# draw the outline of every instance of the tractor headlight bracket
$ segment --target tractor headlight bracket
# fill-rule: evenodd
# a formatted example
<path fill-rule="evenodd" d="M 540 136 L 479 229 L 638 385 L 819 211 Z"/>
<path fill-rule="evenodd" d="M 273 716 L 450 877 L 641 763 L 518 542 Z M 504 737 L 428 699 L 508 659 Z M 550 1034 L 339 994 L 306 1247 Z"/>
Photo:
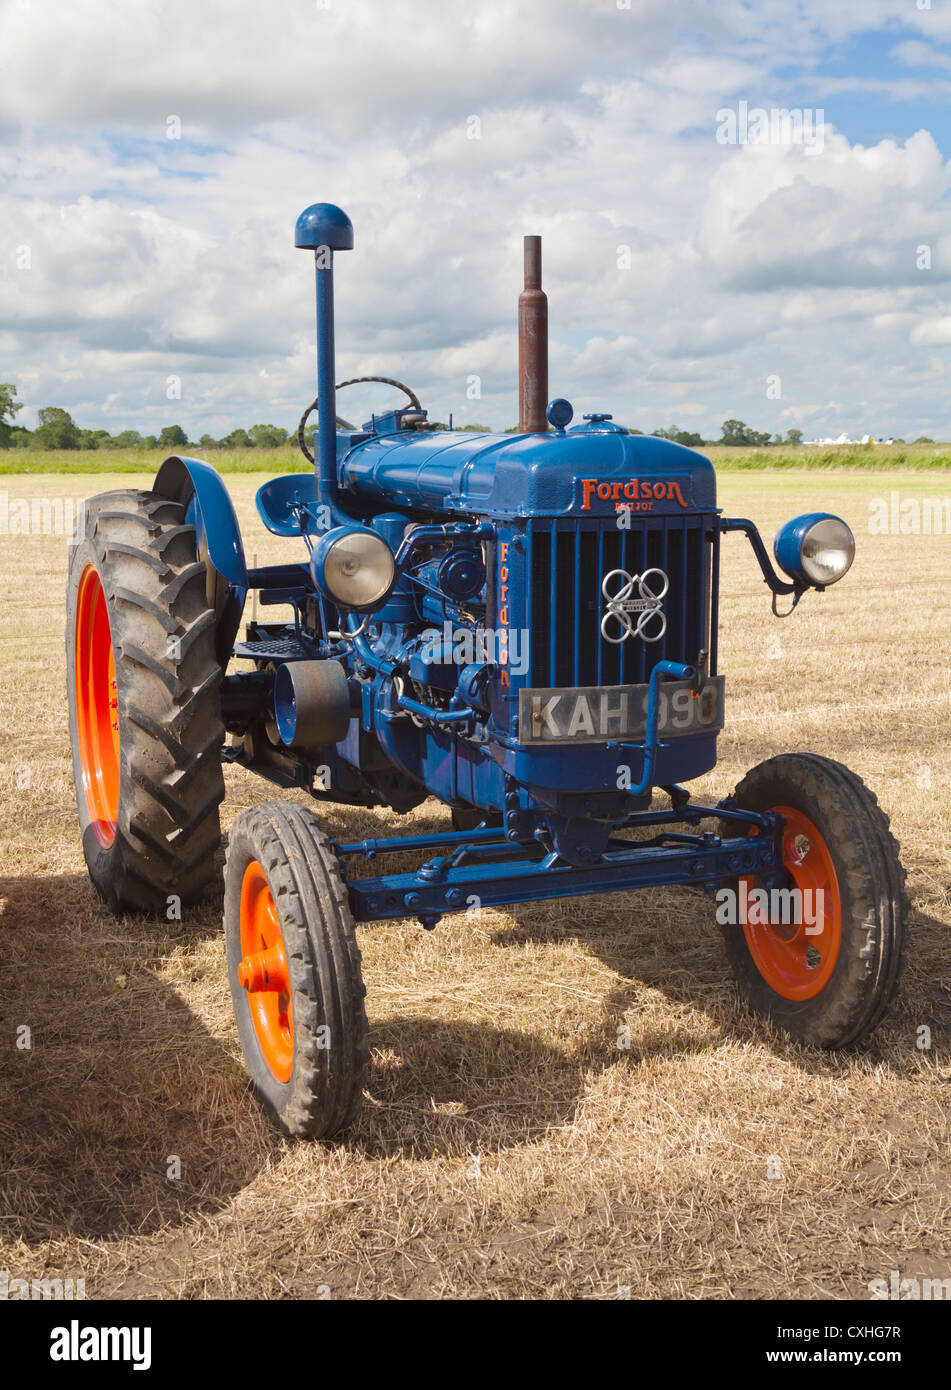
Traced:
<path fill-rule="evenodd" d="M 781 569 L 789 576 L 789 580 L 782 579 L 774 568 L 755 523 L 747 519 L 720 519 L 720 529 L 724 532 L 741 532 L 747 536 L 773 598 L 773 613 L 779 617 L 789 616 L 806 590 L 813 589 L 820 592 L 843 577 L 852 564 L 855 548 L 854 534 L 842 519 L 828 513 L 810 513 L 787 522 L 777 533 L 774 544 L 774 554 Z M 776 600 L 780 596 L 791 596 L 791 606 L 784 612 L 779 612 Z"/>

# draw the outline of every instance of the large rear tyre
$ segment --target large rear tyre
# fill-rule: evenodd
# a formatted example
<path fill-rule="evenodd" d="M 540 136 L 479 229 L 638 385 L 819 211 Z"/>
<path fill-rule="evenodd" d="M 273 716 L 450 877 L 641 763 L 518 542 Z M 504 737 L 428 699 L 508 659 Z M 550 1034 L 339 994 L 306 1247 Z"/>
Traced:
<path fill-rule="evenodd" d="M 184 523 L 184 507 L 143 491 L 104 493 L 85 502 L 82 530 L 70 546 L 67 592 L 67 679 L 72 760 L 84 854 L 93 884 L 110 908 L 167 915 L 202 898 L 216 874 L 214 859 L 220 838 L 218 806 L 225 795 L 220 751 L 224 736 L 219 695 L 221 671 L 215 656 L 215 614 L 205 599 L 206 568 L 198 559 L 194 528 Z"/>
<path fill-rule="evenodd" d="M 359 1107 L 368 1052 L 361 961 L 346 890 L 335 854 L 311 811 L 285 802 L 268 802 L 240 814 L 230 831 L 226 865 L 224 921 L 229 982 L 240 1041 L 254 1089 L 267 1112 L 284 1132 L 293 1136 L 329 1138 L 349 1126 Z"/>
<path fill-rule="evenodd" d="M 907 904 L 898 847 L 875 797 L 855 774 L 839 763 L 817 755 L 793 754 L 774 757 L 753 768 L 737 787 L 730 801 L 738 809 L 779 812 L 783 817 L 784 886 L 772 893 L 760 877 L 733 880 L 717 914 L 736 919 L 724 924 L 726 948 L 739 991 L 749 1006 L 802 1043 L 833 1050 L 864 1040 L 879 1023 L 896 994 L 905 952 Z M 722 835 L 736 835 L 736 822 L 722 822 Z"/>

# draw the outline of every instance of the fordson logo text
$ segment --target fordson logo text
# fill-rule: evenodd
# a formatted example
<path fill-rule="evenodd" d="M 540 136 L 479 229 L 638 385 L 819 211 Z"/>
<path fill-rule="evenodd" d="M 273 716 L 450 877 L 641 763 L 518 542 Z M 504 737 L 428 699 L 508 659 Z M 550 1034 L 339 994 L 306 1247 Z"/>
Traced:
<path fill-rule="evenodd" d="M 509 565 L 508 558 L 509 542 L 501 542 L 499 548 L 498 595 L 498 619 L 500 631 L 498 659 L 500 670 L 500 686 L 510 687 L 509 673 L 506 668 L 508 663 L 509 591 Z"/>
<path fill-rule="evenodd" d="M 581 480 L 583 494 L 581 510 L 591 510 L 592 496 L 603 502 L 615 501 L 617 511 L 627 508 L 640 511 L 650 511 L 655 501 L 676 501 L 682 508 L 688 505 L 682 494 L 679 481 L 671 479 L 662 480 L 632 479 L 627 481 L 587 479 Z"/>

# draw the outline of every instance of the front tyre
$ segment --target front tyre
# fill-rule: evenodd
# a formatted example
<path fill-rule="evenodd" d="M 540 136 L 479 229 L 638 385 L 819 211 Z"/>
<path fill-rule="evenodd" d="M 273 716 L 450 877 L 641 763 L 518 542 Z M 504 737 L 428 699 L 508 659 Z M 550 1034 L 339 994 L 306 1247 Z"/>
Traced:
<path fill-rule="evenodd" d="M 866 1038 L 880 1021 L 896 993 L 905 951 L 907 904 L 898 847 L 875 797 L 855 774 L 837 762 L 810 753 L 774 756 L 747 773 L 729 801 L 737 810 L 774 811 L 784 818 L 782 842 L 785 884 L 771 890 L 761 877 L 738 879 L 727 885 L 733 896 L 721 902 L 733 919 L 724 925 L 726 948 L 739 991 L 749 1006 L 804 1044 L 835 1050 Z M 737 822 L 720 823 L 724 837 L 737 834 Z"/>
<path fill-rule="evenodd" d="M 226 864 L 224 919 L 228 975 L 236 1021 L 246 1065 L 259 1100 L 285 1134 L 326 1139 L 349 1126 L 361 1101 L 363 1077 L 368 1055 L 361 961 L 345 886 L 334 851 L 311 811 L 287 802 L 267 802 L 241 814 L 230 830 Z"/>

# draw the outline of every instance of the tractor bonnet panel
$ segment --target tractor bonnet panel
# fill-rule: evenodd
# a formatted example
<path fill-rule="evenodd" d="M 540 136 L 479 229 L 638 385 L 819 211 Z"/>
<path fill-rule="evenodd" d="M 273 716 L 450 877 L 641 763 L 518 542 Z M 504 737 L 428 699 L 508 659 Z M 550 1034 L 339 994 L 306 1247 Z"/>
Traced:
<path fill-rule="evenodd" d="M 708 511 L 716 506 L 715 473 L 709 460 L 692 450 L 662 439 L 581 428 L 564 434 L 498 435 L 437 432 L 421 435 L 409 432 L 369 439 L 350 449 L 340 467 L 342 485 L 363 498 L 406 508 L 507 518 L 578 515 L 583 517 L 612 516 L 626 507 L 638 515 L 681 515 L 689 511 Z"/>

